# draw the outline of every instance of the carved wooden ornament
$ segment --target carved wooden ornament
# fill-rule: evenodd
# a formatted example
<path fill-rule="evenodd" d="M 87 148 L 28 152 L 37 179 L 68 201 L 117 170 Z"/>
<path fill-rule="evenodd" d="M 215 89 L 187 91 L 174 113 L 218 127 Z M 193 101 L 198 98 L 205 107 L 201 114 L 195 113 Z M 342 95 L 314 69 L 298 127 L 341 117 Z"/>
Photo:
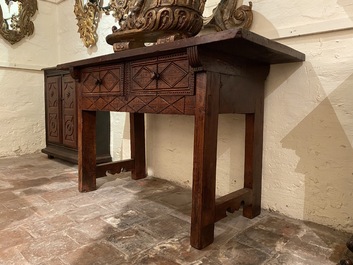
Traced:
<path fill-rule="evenodd" d="M 249 29 L 253 21 L 252 4 L 250 1 L 249 6 L 245 5 L 237 7 L 238 0 L 222 0 L 214 10 L 212 16 L 203 19 L 202 15 L 206 0 L 115 0 L 111 0 L 111 10 L 115 10 L 113 15 L 118 19 L 118 25 L 112 28 L 113 33 L 106 37 L 107 42 L 113 46 L 114 51 L 119 51 L 143 46 L 146 42 L 158 43 L 171 42 L 177 39 L 191 37 L 197 35 L 203 27 L 204 29 L 203 34 L 212 31 L 219 31 L 236 28 L 242 28 Z"/>
<path fill-rule="evenodd" d="M 77 20 L 78 32 L 86 48 L 88 48 L 95 45 L 97 41 L 97 35 L 96 31 L 98 26 L 98 21 L 99 7 L 97 1 L 89 1 L 84 5 L 82 0 L 75 0 L 74 11 Z"/>
<path fill-rule="evenodd" d="M 139 42 L 141 46 L 145 42 L 165 42 L 172 41 L 176 39 L 184 38 L 194 36 L 199 33 L 203 25 L 202 14 L 206 0 L 124 0 L 120 1 L 116 1 L 116 9 L 115 16 L 118 20 L 118 26 L 113 26 L 113 33 L 106 37 L 107 42 L 112 45 L 115 51 L 121 50 L 126 48 L 130 48 L 131 43 Z"/>

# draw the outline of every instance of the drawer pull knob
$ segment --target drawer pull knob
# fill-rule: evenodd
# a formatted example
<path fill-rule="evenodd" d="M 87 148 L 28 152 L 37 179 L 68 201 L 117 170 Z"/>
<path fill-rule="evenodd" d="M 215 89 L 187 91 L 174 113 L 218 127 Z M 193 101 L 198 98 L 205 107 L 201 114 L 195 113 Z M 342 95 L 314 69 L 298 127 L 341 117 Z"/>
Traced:
<path fill-rule="evenodd" d="M 98 85 L 102 85 L 102 80 L 98 79 L 97 79 L 95 84 Z"/>
<path fill-rule="evenodd" d="M 151 72 L 151 79 L 154 80 L 158 80 L 160 77 L 159 73 L 153 72 Z"/>

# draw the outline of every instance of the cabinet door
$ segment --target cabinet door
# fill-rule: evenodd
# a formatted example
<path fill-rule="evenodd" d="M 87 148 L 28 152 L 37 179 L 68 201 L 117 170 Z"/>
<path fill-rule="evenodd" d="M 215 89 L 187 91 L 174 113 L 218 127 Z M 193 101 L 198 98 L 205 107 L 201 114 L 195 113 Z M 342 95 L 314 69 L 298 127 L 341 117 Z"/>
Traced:
<path fill-rule="evenodd" d="M 47 141 L 52 143 L 61 144 L 61 131 L 60 126 L 61 114 L 60 116 L 61 111 L 60 96 L 59 92 L 61 88 L 61 76 L 53 76 L 51 77 L 47 77 L 45 87 L 46 94 L 47 122 Z"/>
<path fill-rule="evenodd" d="M 63 145 L 69 147 L 73 148 L 77 148 L 77 118 L 76 97 L 75 82 L 69 74 L 62 77 L 62 87 L 61 91 L 62 103 L 62 133 L 63 137 L 62 139 Z"/>

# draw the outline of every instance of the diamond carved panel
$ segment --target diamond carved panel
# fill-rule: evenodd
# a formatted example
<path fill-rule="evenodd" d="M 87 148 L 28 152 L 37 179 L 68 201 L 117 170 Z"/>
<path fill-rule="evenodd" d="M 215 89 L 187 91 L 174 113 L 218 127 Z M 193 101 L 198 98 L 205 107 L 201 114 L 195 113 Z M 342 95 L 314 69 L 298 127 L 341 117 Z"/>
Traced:
<path fill-rule="evenodd" d="M 166 65 L 166 67 L 161 71 L 160 72 L 160 77 L 161 75 L 160 81 L 164 81 L 164 82 L 169 88 L 173 88 L 174 87 L 188 75 L 188 72 L 187 72 L 180 67 L 174 63 L 170 63 Z M 159 69 L 160 68 L 165 65 L 160 65 Z M 162 86 L 162 84 L 160 84 L 160 89 Z"/>
<path fill-rule="evenodd" d="M 148 61 L 144 60 L 135 61 L 128 64 L 126 71 L 127 81 L 129 85 L 128 89 L 128 93 L 138 95 L 194 95 L 194 74 L 190 66 L 186 54 L 176 54 L 176 55 L 165 57 L 156 57 L 149 60 Z"/>
<path fill-rule="evenodd" d="M 105 92 L 109 93 L 110 91 L 111 93 L 115 92 L 119 93 L 120 91 L 122 94 L 122 86 L 123 78 L 121 73 L 120 68 L 119 69 L 115 69 L 111 70 L 103 71 L 100 72 L 100 76 L 102 83 L 100 86 L 100 92 L 104 93 Z"/>
<path fill-rule="evenodd" d="M 81 108 L 85 110 L 117 111 L 125 112 L 140 113 L 153 113 L 176 114 L 194 114 L 195 96 L 138 96 L 126 98 L 124 97 L 116 97 L 100 96 L 96 97 L 92 96 L 82 97 L 82 103 Z"/>
<path fill-rule="evenodd" d="M 124 78 L 123 69 L 123 65 L 115 65 L 113 66 L 102 67 L 92 68 L 87 68 L 82 70 L 82 76 L 81 89 L 82 93 L 87 94 L 93 94 L 104 93 L 118 95 L 123 95 L 123 82 Z"/>
<path fill-rule="evenodd" d="M 135 83 L 142 89 L 146 89 L 154 80 L 152 78 L 154 71 L 149 69 L 146 67 L 142 67 L 142 68 L 138 70 L 136 74 L 132 78 Z"/>
<path fill-rule="evenodd" d="M 99 80 L 99 72 L 90 72 L 88 73 L 84 73 L 83 76 L 82 88 L 82 92 L 85 93 L 99 93 L 99 87 L 97 83 L 97 80 Z"/>

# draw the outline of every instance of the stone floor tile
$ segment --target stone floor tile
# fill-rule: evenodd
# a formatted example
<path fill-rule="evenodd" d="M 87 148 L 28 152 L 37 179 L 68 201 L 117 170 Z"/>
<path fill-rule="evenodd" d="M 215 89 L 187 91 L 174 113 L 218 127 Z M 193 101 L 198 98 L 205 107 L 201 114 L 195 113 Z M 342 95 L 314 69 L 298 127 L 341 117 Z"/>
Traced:
<path fill-rule="evenodd" d="M 342 253 L 346 248 L 345 241 L 329 234 L 325 235 L 320 231 L 319 235 L 309 229 L 298 236 L 293 238 L 283 247 L 282 252 L 289 253 L 293 255 L 305 258 L 305 260 L 309 260 L 333 262 L 333 264 L 342 257 Z"/>
<path fill-rule="evenodd" d="M 11 247 L 13 248 L 7 248 L 3 250 L 0 250 L 0 264 L 3 265 L 31 265 L 22 255 L 17 249 L 16 247 Z"/>
<path fill-rule="evenodd" d="M 212 256 L 202 257 L 201 259 L 193 261 L 193 262 L 187 264 L 190 265 L 223 265 L 222 261 L 220 261 L 218 257 L 214 256 L 210 255 Z M 235 264 L 237 264 L 235 260 L 234 263 Z"/>
<path fill-rule="evenodd" d="M 30 208 L 24 208 L 22 209 L 8 209 L 1 214 L 0 219 L 0 230 L 8 228 L 10 228 L 18 226 L 25 222 L 27 222 L 32 218 L 30 217 L 36 216 L 34 211 Z"/>
<path fill-rule="evenodd" d="M 30 178 L 25 180 L 19 181 L 13 181 L 12 183 L 14 186 L 13 190 L 19 190 L 31 188 L 38 188 L 45 185 L 46 184 L 50 183 L 50 179 L 46 177 L 41 177 L 37 178 Z M 28 177 L 27 173 L 26 176 Z"/>
<path fill-rule="evenodd" d="M 261 265 L 298 264 L 312 265 L 321 264 L 326 265 L 337 264 L 341 258 L 353 256 L 346 248 L 345 243 L 349 238 L 350 234 L 315 224 L 291 219 L 272 212 L 262 211 L 261 215 L 251 220 L 243 217 L 241 211 L 230 214 L 215 225 L 215 240 L 211 245 L 200 251 L 190 247 L 190 237 L 191 191 L 167 181 L 151 177 L 137 181 L 131 180 L 130 173 L 110 174 L 97 180 L 97 190 L 87 193 L 78 193 L 77 166 L 55 159 L 51 160 L 39 153 L 20 157 L 0 159 L 0 265 L 12 265 L 59 265 L 86 264 L 129 265 L 133 264 L 192 265 L 210 264 L 214 265 L 243 264 Z"/>
<path fill-rule="evenodd" d="M 31 195 L 27 196 L 22 196 L 16 199 L 5 202 L 3 204 L 7 209 L 14 210 L 22 209 L 27 208 L 38 207 L 46 204 L 47 203 L 44 199 L 37 195 Z"/>
<path fill-rule="evenodd" d="M 143 214 L 139 212 L 136 210 L 125 209 L 124 211 L 120 211 L 118 214 L 110 215 L 104 217 L 103 220 L 114 227 L 120 230 L 124 230 L 132 226 L 147 220 L 147 217 Z"/>
<path fill-rule="evenodd" d="M 63 203 L 63 202 L 58 201 L 60 202 L 51 203 L 47 203 L 38 207 L 30 207 L 34 212 L 43 218 L 51 217 L 59 215 L 62 215 L 72 211 L 75 211 L 78 207 L 68 202 Z"/>
<path fill-rule="evenodd" d="M 250 246 L 254 248 L 259 249 L 268 254 L 274 254 L 283 248 L 283 246 L 287 244 L 290 238 L 292 238 L 301 231 L 300 226 L 294 223 L 289 222 L 283 218 L 272 217 L 270 216 L 265 218 L 258 222 L 254 225 L 240 233 L 235 237 L 237 241 L 243 244 Z"/>
<path fill-rule="evenodd" d="M 142 228 L 153 232 L 154 235 L 157 239 L 162 240 L 168 239 L 177 235 L 184 232 L 188 232 L 190 228 L 190 224 L 174 216 L 166 214 L 161 216 L 157 218 L 152 219 L 142 223 L 141 226 Z"/>
<path fill-rule="evenodd" d="M 62 255 L 78 248 L 80 246 L 76 242 L 66 235 L 62 233 L 58 233 L 46 237 L 42 237 L 23 244 L 18 247 L 19 250 L 24 257 L 27 261 L 33 264 L 37 264 L 44 263 L 53 258 L 58 257 Z"/>
<path fill-rule="evenodd" d="M 12 228 L 14 229 L 9 229 L 1 230 L 0 233 L 0 250 L 4 250 L 4 249 L 13 247 L 19 245 L 32 239 L 32 236 L 26 231 L 20 228 Z"/>
<path fill-rule="evenodd" d="M 17 194 L 16 196 L 12 191 L 2 191 L 4 192 L 0 192 L 0 202 L 2 203 L 13 200 L 18 198 Z"/>
<path fill-rule="evenodd" d="M 154 218 L 162 215 L 170 213 L 174 210 L 169 207 L 167 207 L 157 202 L 151 201 L 147 199 L 143 200 L 142 200 L 137 204 L 133 205 L 132 208 L 137 209 L 137 210 L 150 218 Z"/>
<path fill-rule="evenodd" d="M 183 264 L 176 261 L 169 257 L 164 256 L 153 253 L 154 254 L 143 253 L 142 254 L 136 257 L 136 258 L 129 261 L 128 264 L 135 265 L 142 265 L 140 264 L 147 265 L 183 265 Z"/>
<path fill-rule="evenodd" d="M 266 263 L 264 264 L 269 265 L 319 265 L 324 265 L 322 264 L 329 265 L 336 265 L 339 263 L 335 262 L 331 262 L 327 260 L 321 258 L 313 257 L 307 257 L 299 256 L 295 253 L 291 254 L 292 253 L 288 253 L 284 254 L 281 254 L 277 255 Z"/>
<path fill-rule="evenodd" d="M 79 192 L 77 188 L 72 184 L 67 187 L 69 188 L 59 189 L 55 189 L 55 187 L 54 187 L 51 189 L 49 189 L 50 191 L 43 192 L 40 196 L 45 200 L 50 203 L 58 202 L 59 201 L 66 200 L 69 198 L 80 195 L 79 194 Z"/>
<path fill-rule="evenodd" d="M 56 257 L 52 259 L 51 259 L 37 265 L 67 265 L 66 261 L 65 264 L 60 258 Z"/>
<path fill-rule="evenodd" d="M 223 245 L 216 250 L 210 252 L 213 254 L 208 254 L 205 256 L 211 256 L 215 258 L 223 264 L 226 265 L 240 264 L 245 265 L 255 265 L 253 264 L 259 265 L 264 264 L 273 256 L 265 252 L 261 251 L 261 249 L 256 248 L 240 243 L 236 240 L 237 236 L 235 236 Z"/>
<path fill-rule="evenodd" d="M 148 231 L 144 230 L 139 227 L 134 227 L 109 235 L 104 239 L 113 245 L 123 253 L 127 256 L 132 256 L 144 251 L 150 248 L 158 242 L 153 236 L 153 232 Z"/>
<path fill-rule="evenodd" d="M 190 242 L 189 233 L 181 233 L 174 237 L 158 243 L 152 248 L 144 253 L 144 255 L 153 256 L 161 256 L 168 257 L 171 259 L 180 263 L 187 263 L 202 258 L 205 254 L 206 251 L 212 248 L 212 246 L 208 247 L 202 251 L 200 251 L 190 246 Z"/>
<path fill-rule="evenodd" d="M 81 245 L 86 245 L 93 242 L 101 239 L 116 232 L 120 231 L 101 219 L 101 216 L 93 219 L 88 220 L 83 223 L 78 223 L 74 226 L 71 227 L 64 231 L 64 233 Z"/>
<path fill-rule="evenodd" d="M 50 234 L 53 234 L 61 231 L 66 230 L 75 225 L 75 222 L 70 219 L 67 216 L 63 215 L 56 215 L 58 216 L 43 219 L 39 219 L 38 221 L 23 224 L 21 227 L 22 228 L 32 235 L 32 237 L 37 238 L 47 236 Z"/>
<path fill-rule="evenodd" d="M 170 194 L 170 192 L 175 190 L 176 186 L 166 181 L 154 178 L 155 177 L 148 177 L 146 178 L 131 182 L 133 181 L 126 182 L 128 183 L 124 185 L 123 184 L 123 188 L 131 192 L 133 192 L 137 194 L 140 198 L 143 198 L 153 196 L 157 196 L 160 194 Z"/>
<path fill-rule="evenodd" d="M 95 204 L 79 207 L 73 210 L 66 212 L 66 215 L 73 220 L 77 222 L 84 222 L 90 219 L 93 219 L 97 217 L 102 215 L 106 215 L 110 213 L 107 209 L 102 208 L 102 207 Z"/>
<path fill-rule="evenodd" d="M 187 190 L 183 190 L 181 191 L 171 192 L 171 193 L 167 195 L 162 196 L 157 200 L 169 206 L 176 208 L 183 208 L 191 205 L 191 191 Z M 191 207 L 186 207 L 189 208 Z"/>
<path fill-rule="evenodd" d="M 100 241 L 87 245 L 85 245 L 73 251 L 69 251 L 61 256 L 61 258 L 66 264 L 73 265 L 87 265 L 91 264 L 98 265 L 114 265 L 123 264 L 126 260 L 125 255 L 123 254 L 117 249 L 108 243 L 104 241 Z"/>
<path fill-rule="evenodd" d="M 242 216 L 242 211 L 240 208 L 240 210 L 233 213 L 228 213 L 227 211 L 227 217 L 223 219 L 216 223 L 221 227 L 226 228 L 234 228 L 236 227 L 237 229 L 242 231 L 254 225 L 258 222 L 264 218 L 263 214 L 252 219 L 248 219 L 248 218 Z"/>

